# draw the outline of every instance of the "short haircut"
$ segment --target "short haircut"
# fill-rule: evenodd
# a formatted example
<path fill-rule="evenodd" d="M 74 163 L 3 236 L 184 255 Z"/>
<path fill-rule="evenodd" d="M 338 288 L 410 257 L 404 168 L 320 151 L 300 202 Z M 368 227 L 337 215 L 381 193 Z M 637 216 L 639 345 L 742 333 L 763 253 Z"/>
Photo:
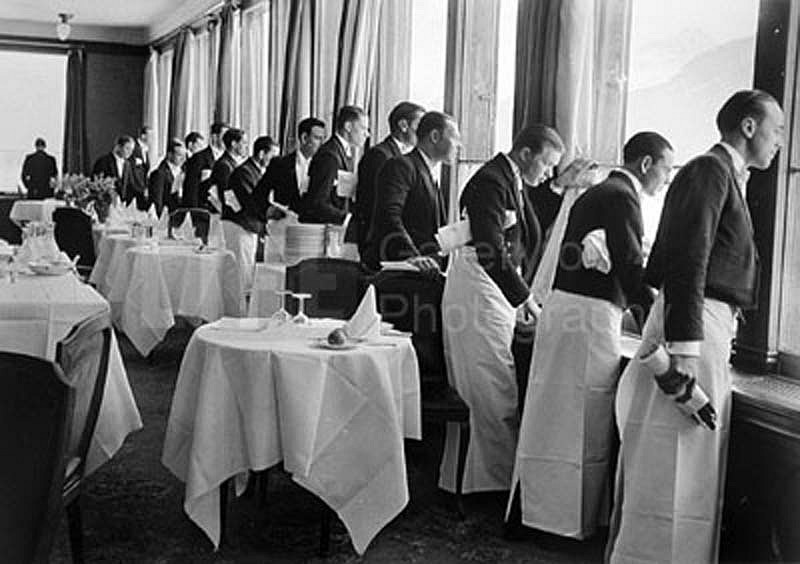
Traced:
<path fill-rule="evenodd" d="M 623 150 L 623 157 L 624 163 L 633 163 L 646 156 L 651 156 L 653 161 L 657 161 L 664 156 L 665 151 L 672 151 L 673 147 L 666 138 L 655 132 L 645 131 L 634 134 L 625 144 Z"/>
<path fill-rule="evenodd" d="M 222 134 L 223 130 L 230 128 L 227 123 L 221 122 L 215 122 L 211 124 L 210 131 L 211 135 L 218 135 Z"/>
<path fill-rule="evenodd" d="M 336 115 L 335 126 L 337 130 L 341 130 L 346 123 L 358 121 L 359 120 L 366 115 L 363 109 L 357 106 L 352 105 L 348 105 L 340 108 Z"/>
<path fill-rule="evenodd" d="M 555 150 L 562 153 L 566 150 L 563 141 L 557 131 L 551 127 L 541 124 L 533 124 L 522 128 L 515 137 L 512 144 L 512 151 L 518 151 L 524 148 L 529 148 L 534 155 L 539 155 L 544 151 L 545 147 L 550 147 Z"/>
<path fill-rule="evenodd" d="M 121 147 L 129 143 L 133 144 L 134 142 L 134 138 L 129 135 L 122 135 L 116 138 L 115 145 Z"/>
<path fill-rule="evenodd" d="M 455 121 L 453 117 L 442 112 L 436 111 L 429 111 L 423 115 L 417 127 L 417 138 L 421 140 L 428 138 L 432 131 L 444 131 L 449 124 L 455 124 Z"/>
<path fill-rule="evenodd" d="M 185 138 L 185 142 L 186 146 L 195 143 L 204 138 L 202 134 L 196 131 L 193 131 L 187 134 Z"/>
<path fill-rule="evenodd" d="M 308 117 L 299 122 L 297 130 L 298 130 L 298 137 L 303 134 L 311 134 L 312 129 L 315 127 L 320 127 L 324 129 L 326 125 L 324 121 L 315 117 Z"/>
<path fill-rule="evenodd" d="M 254 142 L 252 151 L 254 156 L 258 154 L 261 151 L 269 152 L 272 147 L 277 145 L 273 139 L 269 136 L 259 136 Z"/>
<path fill-rule="evenodd" d="M 748 117 L 753 117 L 758 123 L 762 120 L 766 113 L 766 106 L 770 103 L 778 103 L 776 99 L 768 93 L 761 90 L 742 90 L 733 94 L 723 105 L 719 111 L 716 118 L 717 128 L 721 134 L 726 134 L 735 131 L 739 126 L 742 120 Z"/>
<path fill-rule="evenodd" d="M 167 142 L 166 153 L 172 153 L 178 148 L 185 147 L 184 143 L 180 139 L 176 138 L 172 138 Z"/>
<path fill-rule="evenodd" d="M 224 146 L 229 150 L 234 142 L 239 142 L 243 139 L 244 135 L 244 130 L 237 128 L 229 128 L 223 135 L 222 139 Z"/>
<path fill-rule="evenodd" d="M 34 146 L 38 148 L 40 147 L 42 148 L 46 148 L 46 141 L 42 138 L 40 137 L 35 139 Z"/>
<path fill-rule="evenodd" d="M 400 121 L 404 120 L 409 124 L 411 123 L 416 115 L 425 112 L 425 110 L 421 105 L 408 101 L 404 101 L 397 104 L 391 111 L 388 117 L 389 126 L 391 131 L 397 131 Z"/>

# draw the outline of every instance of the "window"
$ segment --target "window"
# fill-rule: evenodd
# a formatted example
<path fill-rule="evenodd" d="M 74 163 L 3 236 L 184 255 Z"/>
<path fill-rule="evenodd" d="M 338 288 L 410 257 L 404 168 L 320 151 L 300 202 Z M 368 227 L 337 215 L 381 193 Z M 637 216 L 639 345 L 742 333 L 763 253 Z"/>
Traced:
<path fill-rule="evenodd" d="M 0 76 L 5 77 L 0 83 L 0 120 L 4 125 L 4 134 L 0 141 L 0 190 L 15 192 L 20 180 L 21 169 L 25 154 L 33 152 L 33 141 L 39 136 L 47 141 L 47 152 L 53 155 L 61 170 L 66 94 L 66 54 L 43 53 L 0 50 Z"/>
<path fill-rule="evenodd" d="M 494 151 L 507 151 L 511 148 L 513 133 L 513 115 L 516 63 L 516 42 L 517 28 L 518 0 L 501 0 L 500 7 L 498 38 L 497 88 L 495 97 L 496 105 Z"/>
<path fill-rule="evenodd" d="M 732 92 L 752 87 L 759 0 L 671 0 L 636 0 L 633 4 L 632 15 L 625 138 L 641 130 L 657 131 L 666 137 L 674 147 L 678 165 L 705 151 L 718 140 L 715 119 L 717 111 Z M 646 240 L 654 240 L 665 191 L 653 198 L 642 197 L 642 205 Z"/>
<path fill-rule="evenodd" d="M 447 28 L 447 18 L 448 4 L 447 0 L 412 0 L 412 25 L 410 76 L 410 100 L 420 104 L 428 110 L 442 110 L 444 105 Z"/>

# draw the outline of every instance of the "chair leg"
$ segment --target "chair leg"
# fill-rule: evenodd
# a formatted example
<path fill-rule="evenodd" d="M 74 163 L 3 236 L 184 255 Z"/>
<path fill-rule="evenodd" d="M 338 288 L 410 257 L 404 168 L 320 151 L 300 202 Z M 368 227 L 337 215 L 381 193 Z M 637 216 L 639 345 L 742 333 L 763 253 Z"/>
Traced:
<path fill-rule="evenodd" d="M 83 556 L 82 519 L 80 504 L 80 495 L 67 505 L 66 509 L 68 524 L 70 545 L 72 556 L 72 560 L 74 564 L 83 564 L 84 561 Z"/>
<path fill-rule="evenodd" d="M 221 547 L 227 543 L 227 510 L 229 490 L 231 485 L 231 480 L 226 480 L 221 484 L 219 493 L 220 509 L 220 537 L 219 546 Z"/>
<path fill-rule="evenodd" d="M 469 422 L 460 422 L 459 447 L 457 463 L 456 504 L 457 511 L 460 519 L 464 520 L 465 514 L 462 497 L 463 485 L 463 480 L 470 435 L 470 429 Z"/>
<path fill-rule="evenodd" d="M 330 543 L 331 523 L 333 515 L 333 512 L 323 501 L 320 519 L 320 533 L 319 556 L 324 558 L 330 555 Z"/>

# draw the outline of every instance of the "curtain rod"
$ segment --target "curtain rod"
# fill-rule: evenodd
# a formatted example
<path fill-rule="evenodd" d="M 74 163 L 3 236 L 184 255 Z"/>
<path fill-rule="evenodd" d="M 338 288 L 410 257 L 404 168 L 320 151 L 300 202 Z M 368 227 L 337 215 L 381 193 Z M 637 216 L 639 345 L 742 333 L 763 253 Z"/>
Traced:
<path fill-rule="evenodd" d="M 222 10 L 226 5 L 230 5 L 235 9 L 245 10 L 260 3 L 267 3 L 271 0 L 223 0 L 207 10 L 205 14 L 186 24 L 182 25 L 170 32 L 148 43 L 148 45 L 156 49 L 161 49 L 176 39 L 178 35 L 186 29 L 202 28 L 204 26 L 216 24 Z"/>

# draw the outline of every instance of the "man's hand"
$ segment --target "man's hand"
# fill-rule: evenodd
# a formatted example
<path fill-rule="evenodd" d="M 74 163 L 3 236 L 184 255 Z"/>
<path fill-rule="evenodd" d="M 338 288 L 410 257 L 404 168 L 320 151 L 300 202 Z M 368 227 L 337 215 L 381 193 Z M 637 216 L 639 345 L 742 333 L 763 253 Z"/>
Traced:
<path fill-rule="evenodd" d="M 597 162 L 591 159 L 580 157 L 576 157 L 553 182 L 563 188 L 582 188 L 591 185 L 594 177 L 589 171 L 597 168 Z"/>
<path fill-rule="evenodd" d="M 697 373 L 698 356 L 691 356 L 676 354 L 670 355 L 672 367 L 678 372 L 692 377 L 696 377 Z"/>
<path fill-rule="evenodd" d="M 266 218 L 269 220 L 279 220 L 284 218 L 287 214 L 280 208 L 271 204 L 266 211 Z"/>
<path fill-rule="evenodd" d="M 534 300 L 532 294 L 517 308 L 516 323 L 518 328 L 523 331 L 532 331 L 536 325 L 541 314 L 541 309 Z"/>
<path fill-rule="evenodd" d="M 434 275 L 440 273 L 440 268 L 438 262 L 429 256 L 419 256 L 407 259 L 407 262 L 415 266 L 422 272 L 429 275 Z"/>

